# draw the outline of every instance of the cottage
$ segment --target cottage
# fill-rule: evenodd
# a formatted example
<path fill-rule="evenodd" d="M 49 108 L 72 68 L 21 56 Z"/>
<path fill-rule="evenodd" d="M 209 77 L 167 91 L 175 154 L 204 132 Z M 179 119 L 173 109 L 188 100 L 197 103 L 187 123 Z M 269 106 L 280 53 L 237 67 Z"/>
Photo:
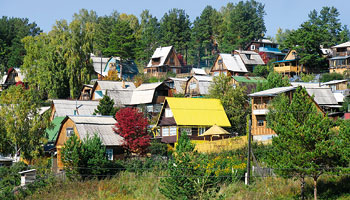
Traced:
<path fill-rule="evenodd" d="M 289 51 L 283 60 L 277 61 L 273 63 L 274 65 L 274 71 L 279 73 L 291 75 L 290 76 L 297 74 L 300 74 L 301 72 L 305 73 L 308 72 L 307 67 L 300 64 L 299 59 L 295 50 L 290 50 L 292 51 Z"/>
<path fill-rule="evenodd" d="M 286 54 L 281 52 L 278 48 L 278 44 L 271 41 L 267 39 L 261 39 L 259 40 L 250 42 L 246 47 L 245 50 L 249 51 L 253 51 L 259 54 L 266 65 L 270 60 L 272 60 L 278 61 L 283 60 L 283 59 Z"/>
<path fill-rule="evenodd" d="M 122 145 L 124 141 L 123 137 L 122 137 L 114 132 L 113 128 L 116 122 L 116 120 L 111 116 L 68 116 L 62 121 L 55 144 L 57 151 L 57 169 L 62 170 L 64 166 L 61 160 L 61 153 L 65 143 L 71 135 L 75 135 L 81 140 L 82 140 L 88 137 L 93 137 L 94 133 L 101 139 L 102 143 L 106 148 L 106 153 L 109 160 L 115 160 L 123 157 L 124 149 L 123 151 Z"/>
<path fill-rule="evenodd" d="M 309 95 L 314 97 L 314 100 L 320 108 L 322 108 L 323 111 L 328 112 L 328 113 L 330 116 L 335 113 L 333 112 L 338 112 L 341 106 L 337 104 L 339 103 L 338 102 L 335 97 L 331 90 L 331 88 L 324 87 L 321 87 L 317 88 L 306 88 L 306 90 Z"/>
<path fill-rule="evenodd" d="M 105 95 L 107 90 L 132 90 L 136 88 L 133 82 L 119 81 L 96 81 L 93 87 L 91 95 L 91 100 L 98 100 L 102 99 L 104 95 Z"/>
<path fill-rule="evenodd" d="M 346 80 L 332 80 L 334 81 L 330 81 L 328 82 L 322 83 L 322 85 L 330 87 L 332 92 L 334 92 L 338 90 L 347 90 L 348 88 L 348 81 Z"/>
<path fill-rule="evenodd" d="M 242 59 L 239 55 L 235 55 L 229 54 L 219 53 L 215 61 L 213 66 L 210 71 L 210 75 L 217 76 L 221 74 L 224 74 L 228 76 L 238 75 L 242 75 L 248 72 L 248 71 Z"/>
<path fill-rule="evenodd" d="M 264 141 L 272 138 L 276 134 L 273 130 L 267 127 L 266 114 L 267 116 L 269 102 L 276 96 L 283 93 L 288 96 L 290 100 L 293 98 L 293 94 L 297 88 L 293 86 L 289 86 L 287 87 L 282 87 L 270 89 L 250 94 L 247 96 L 251 97 L 252 111 L 252 121 L 251 132 L 254 140 L 260 141 Z M 324 114 L 324 111 L 319 106 L 316 102 L 314 102 L 318 110 Z"/>
<path fill-rule="evenodd" d="M 12 67 L 8 70 L 7 74 L 2 77 L 1 84 L 1 89 L 0 91 L 6 89 L 10 86 L 12 85 L 16 85 L 20 84 L 24 86 L 27 86 L 24 81 L 25 77 L 25 75 L 19 68 L 15 68 Z"/>
<path fill-rule="evenodd" d="M 191 73 L 190 71 L 191 75 L 201 75 L 205 76 L 208 75 L 204 69 L 200 68 L 192 68 Z"/>
<path fill-rule="evenodd" d="M 209 76 L 193 76 L 187 81 L 185 91 L 185 96 L 191 96 L 189 97 L 195 96 L 199 96 L 208 95 L 210 86 L 211 85 L 213 81 L 213 77 Z"/>
<path fill-rule="evenodd" d="M 188 134 L 192 140 L 204 140 L 204 137 L 200 137 L 205 131 L 214 125 L 225 127 L 232 127 L 227 117 L 223 107 L 219 99 L 186 98 L 167 97 L 164 103 L 156 125 L 156 126 L 160 128 L 160 131 L 156 138 L 160 138 L 162 142 L 173 144 L 177 142 L 180 134 L 184 133 Z"/>
<path fill-rule="evenodd" d="M 84 84 L 82 89 L 81 92 L 80 97 L 79 95 L 78 100 L 91 100 L 91 97 L 93 86 L 94 85 Z"/>
<path fill-rule="evenodd" d="M 181 73 L 182 68 L 183 64 L 178 57 L 173 46 L 169 46 L 165 47 L 161 47 L 157 48 L 151 58 L 151 59 L 148 64 L 144 69 L 144 73 L 149 75 L 158 77 L 161 76 L 166 75 L 167 72 L 172 72 L 177 74 Z"/>
<path fill-rule="evenodd" d="M 134 61 L 129 59 L 125 60 L 120 59 L 120 57 L 111 57 L 109 59 L 104 67 L 103 74 L 103 76 L 107 76 L 108 75 L 108 71 L 112 69 L 116 70 L 118 73 L 119 78 L 124 80 L 128 79 L 132 79 L 133 77 L 139 73 L 137 66 Z"/>
<path fill-rule="evenodd" d="M 177 78 L 169 77 L 168 79 L 164 81 L 167 86 L 169 86 L 170 89 L 171 87 L 172 93 L 173 94 L 183 94 L 184 96 L 185 92 L 186 84 L 188 80 L 188 78 Z"/>
<path fill-rule="evenodd" d="M 51 112 L 50 119 L 51 121 L 55 119 L 57 117 L 64 117 L 68 115 L 93 115 L 93 114 L 99 103 L 98 101 L 90 101 L 70 100 L 66 100 L 56 99 L 58 100 L 53 100 L 51 107 Z"/>
<path fill-rule="evenodd" d="M 331 58 L 329 60 L 329 67 L 330 65 L 329 72 L 332 73 L 338 73 L 342 74 L 345 71 L 350 69 L 350 41 L 334 46 L 331 48 L 333 53 Z"/>
<path fill-rule="evenodd" d="M 248 51 L 236 50 L 232 53 L 235 55 L 239 55 L 241 58 L 246 68 L 249 72 L 253 72 L 255 66 L 260 65 L 265 65 L 264 61 L 262 59 L 259 54 L 253 51 Z"/>

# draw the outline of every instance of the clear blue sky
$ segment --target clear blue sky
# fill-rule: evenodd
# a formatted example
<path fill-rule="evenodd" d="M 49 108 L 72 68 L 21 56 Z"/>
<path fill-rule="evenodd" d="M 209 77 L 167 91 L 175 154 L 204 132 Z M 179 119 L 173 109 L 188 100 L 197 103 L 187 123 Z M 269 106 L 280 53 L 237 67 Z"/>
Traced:
<path fill-rule="evenodd" d="M 109 15 L 114 9 L 121 13 L 133 14 L 137 16 L 145 9 L 149 9 L 151 13 L 159 19 L 171 8 L 180 8 L 184 9 L 192 21 L 199 15 L 206 5 L 210 5 L 218 9 L 230 2 L 236 3 L 239 0 L 148 0 L 61 0 L 0 0 L 0 15 L 5 16 L 27 18 L 31 21 L 34 21 L 46 32 L 50 31 L 52 26 L 56 20 L 64 19 L 71 20 L 73 14 L 83 8 L 96 11 L 99 16 Z M 350 25 L 350 0 L 261 0 L 257 1 L 264 3 L 266 12 L 265 21 L 267 29 L 266 35 L 270 36 L 274 36 L 278 28 L 289 29 L 296 29 L 303 22 L 307 20 L 309 12 L 314 9 L 319 10 L 324 6 L 333 6 L 337 8 L 340 13 L 340 19 L 343 24 Z"/>

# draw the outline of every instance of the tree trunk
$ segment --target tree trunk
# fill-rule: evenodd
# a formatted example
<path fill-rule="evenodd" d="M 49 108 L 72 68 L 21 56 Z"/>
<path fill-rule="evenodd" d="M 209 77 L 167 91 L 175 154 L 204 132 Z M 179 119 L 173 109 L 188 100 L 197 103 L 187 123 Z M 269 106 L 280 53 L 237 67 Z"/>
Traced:
<path fill-rule="evenodd" d="M 314 178 L 314 200 L 317 200 L 317 181 L 318 177 L 314 177 L 313 180 Z"/>
<path fill-rule="evenodd" d="M 305 186 L 305 178 L 303 177 L 301 177 L 301 199 L 304 200 L 305 200 L 305 194 L 304 196 Z"/>

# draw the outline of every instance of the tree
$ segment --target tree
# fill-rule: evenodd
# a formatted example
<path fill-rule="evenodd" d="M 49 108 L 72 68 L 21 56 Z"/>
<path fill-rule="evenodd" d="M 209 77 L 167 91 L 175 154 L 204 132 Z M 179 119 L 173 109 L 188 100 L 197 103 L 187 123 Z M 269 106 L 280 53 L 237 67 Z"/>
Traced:
<path fill-rule="evenodd" d="M 98 17 L 96 25 L 96 27 L 94 39 L 94 52 L 98 54 L 105 52 L 109 45 L 110 35 L 112 33 L 113 29 L 116 25 L 119 18 L 119 14 L 117 11 L 113 11 L 109 16 L 104 16 Z M 102 55 L 105 56 L 107 55 Z"/>
<path fill-rule="evenodd" d="M 191 142 L 186 133 L 180 135 L 180 137 L 174 153 L 174 158 L 169 161 L 167 170 L 168 176 L 160 180 L 159 191 L 166 197 L 170 199 L 210 199 L 214 197 L 216 192 L 219 188 L 217 180 L 212 170 L 207 168 L 208 159 L 204 154 L 200 154 L 195 150 L 195 145 L 191 143 Z"/>
<path fill-rule="evenodd" d="M 118 56 L 122 58 L 123 59 L 132 59 L 136 56 L 135 55 L 134 51 L 136 46 L 136 40 L 133 29 L 130 26 L 129 22 L 125 20 L 118 20 L 118 22 L 117 23 L 113 29 L 113 31 L 110 35 L 109 42 L 109 47 L 102 53 L 107 56 Z"/>
<path fill-rule="evenodd" d="M 104 95 L 102 99 L 99 101 L 99 105 L 97 107 L 94 112 L 94 115 L 98 114 L 103 115 L 112 115 L 114 116 L 116 112 L 116 108 L 114 108 L 114 100 L 109 97 L 110 96 Z"/>
<path fill-rule="evenodd" d="M 320 81 L 321 82 L 326 82 L 334 80 L 340 80 L 344 79 L 343 75 L 338 73 L 326 73 L 322 74 Z"/>
<path fill-rule="evenodd" d="M 278 136 L 272 138 L 272 150 L 269 155 L 268 162 L 273 167 L 275 172 L 283 176 L 299 178 L 301 181 L 301 186 L 302 198 L 303 196 L 305 182 L 304 177 L 311 176 L 314 181 L 314 196 L 317 200 L 317 180 L 323 174 L 329 172 L 338 167 L 347 167 L 350 151 L 348 147 L 350 143 L 349 138 L 350 133 L 349 128 L 345 128 L 347 124 L 342 124 L 340 130 L 333 129 L 336 124 L 317 109 L 313 101 L 309 96 L 305 88 L 298 88 L 294 94 L 292 101 L 285 95 L 275 97 L 271 104 L 267 118 L 268 125 Z"/>
<path fill-rule="evenodd" d="M 39 112 L 40 106 L 40 100 L 35 90 L 31 89 L 25 90 L 22 85 L 17 86 L 12 86 L 1 93 L 0 100 L 0 116 L 1 122 L 0 129 L 1 133 L 0 142 L 0 151 L 4 154 L 11 154 L 16 158 L 19 153 L 21 157 L 29 161 L 38 156 L 45 141 L 46 128 L 50 125 L 49 118 L 49 113 L 47 112 L 41 115 Z"/>
<path fill-rule="evenodd" d="M 114 175 L 116 172 L 115 168 L 116 168 L 115 164 L 111 161 L 108 160 L 105 147 L 103 146 L 100 138 L 95 134 L 91 138 L 89 135 L 84 139 L 81 142 L 76 135 L 71 136 L 65 143 L 64 147 L 62 149 L 62 155 L 61 159 L 64 164 L 64 168 L 66 171 L 67 176 L 71 179 L 78 179 L 82 178 L 85 179 L 90 177 L 95 178 L 96 176 L 99 178 L 110 175 Z"/>
<path fill-rule="evenodd" d="M 3 16 L 0 20 L 0 73 L 6 72 L 11 67 L 20 67 L 23 62 L 23 57 L 26 53 L 23 44 L 21 43 L 21 39 L 27 36 L 33 36 L 37 35 L 42 31 L 35 22 L 29 24 L 29 20 L 26 18 L 10 18 Z"/>
<path fill-rule="evenodd" d="M 281 44 L 283 44 L 286 39 L 294 30 L 291 30 L 287 29 L 283 30 L 282 28 L 278 28 L 277 32 L 275 36 L 276 43 Z"/>
<path fill-rule="evenodd" d="M 239 87 L 233 88 L 231 81 L 231 77 L 228 77 L 224 75 L 214 77 L 213 83 L 209 89 L 209 97 L 214 98 L 220 99 L 223 106 L 231 124 L 233 131 L 237 132 L 242 135 L 246 133 L 245 130 L 246 115 L 248 114 L 248 110 L 247 106 L 248 98 L 245 92 L 245 87 Z"/>
<path fill-rule="evenodd" d="M 185 51 L 188 47 L 188 43 L 190 40 L 191 28 L 190 30 L 191 23 L 188 16 L 183 9 L 172 9 L 167 13 L 165 13 L 160 22 L 160 26 L 161 44 L 164 46 L 168 46 L 173 45 L 177 51 L 184 55 Z"/>
<path fill-rule="evenodd" d="M 240 47 L 244 48 L 247 43 L 253 40 L 263 38 L 263 35 L 266 31 L 264 20 L 264 15 L 266 14 L 264 10 L 264 5 L 254 0 L 250 0 L 248 1 L 239 1 L 236 5 L 228 4 L 226 10 L 224 10 L 224 21 L 222 33 L 223 33 L 219 48 L 224 52 L 230 52 Z"/>
<path fill-rule="evenodd" d="M 263 65 L 256 65 L 258 66 L 254 67 L 253 72 L 254 75 L 264 77 L 266 78 L 269 74 L 269 73 L 273 67 L 271 66 L 265 65 L 267 66 Z"/>
<path fill-rule="evenodd" d="M 115 132 L 124 138 L 124 146 L 128 151 L 142 155 L 146 154 L 150 143 L 150 136 L 147 131 L 148 124 L 147 120 L 140 111 L 135 108 L 121 108 L 116 114 L 116 119 L 117 123 L 115 125 Z"/>
<path fill-rule="evenodd" d="M 262 83 L 258 83 L 257 87 L 256 88 L 256 92 L 260 91 L 274 88 L 279 87 L 285 87 L 290 85 L 289 82 L 288 77 L 282 77 L 284 76 L 276 72 L 270 72 L 268 76 L 267 77 L 267 81 Z"/>

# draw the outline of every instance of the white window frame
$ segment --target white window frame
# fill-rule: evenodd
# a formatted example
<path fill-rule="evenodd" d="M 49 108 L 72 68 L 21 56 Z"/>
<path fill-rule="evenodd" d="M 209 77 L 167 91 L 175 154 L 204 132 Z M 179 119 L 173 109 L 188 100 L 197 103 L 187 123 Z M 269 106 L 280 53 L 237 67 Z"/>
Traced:
<path fill-rule="evenodd" d="M 163 127 L 162 128 L 162 137 L 166 136 L 170 136 L 170 131 L 169 127 L 165 126 Z M 165 134 L 166 133 L 168 134 Z"/>
<path fill-rule="evenodd" d="M 204 127 L 199 127 L 198 130 L 198 135 L 203 135 L 206 130 Z"/>
<path fill-rule="evenodd" d="M 113 160 L 113 149 L 111 148 L 106 148 L 106 153 L 108 160 L 114 161 Z"/>
<path fill-rule="evenodd" d="M 66 128 L 66 135 L 68 138 L 74 135 L 74 129 L 70 127 L 68 128 Z"/>
<path fill-rule="evenodd" d="M 177 134 L 177 127 L 175 126 L 170 126 L 169 129 L 169 135 L 172 136 L 176 136 Z"/>
<path fill-rule="evenodd" d="M 251 45 L 251 50 L 255 50 L 256 48 L 256 46 L 255 45 Z"/>
<path fill-rule="evenodd" d="M 165 108 L 165 117 L 168 118 L 173 117 L 173 114 L 170 108 Z"/>

